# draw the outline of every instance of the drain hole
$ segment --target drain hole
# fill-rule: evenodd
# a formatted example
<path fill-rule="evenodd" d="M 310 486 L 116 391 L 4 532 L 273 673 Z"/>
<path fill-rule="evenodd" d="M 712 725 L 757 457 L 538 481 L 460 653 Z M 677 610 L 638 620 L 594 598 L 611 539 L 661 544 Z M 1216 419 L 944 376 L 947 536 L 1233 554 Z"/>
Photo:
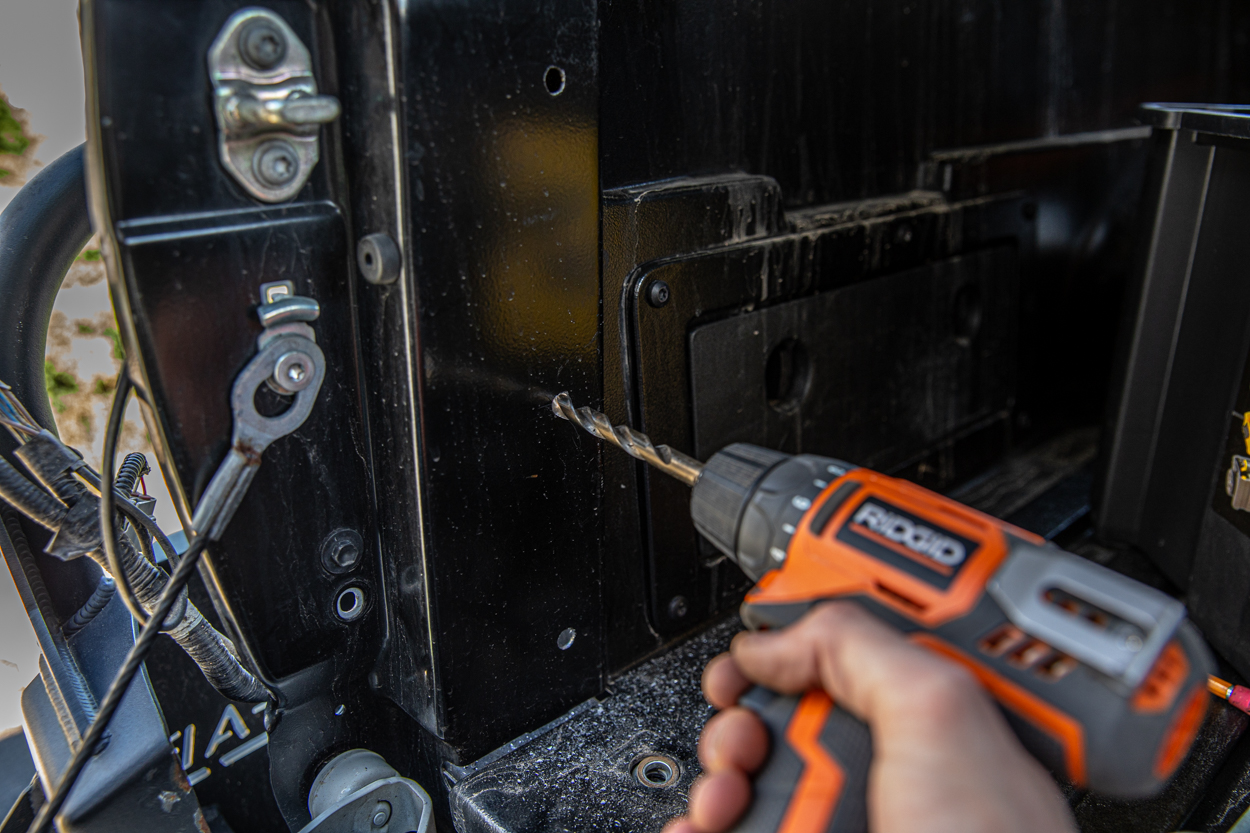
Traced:
<path fill-rule="evenodd" d="M 802 342 L 793 338 L 786 338 L 773 347 L 768 356 L 765 369 L 765 391 L 768 404 L 778 411 L 789 412 L 796 409 L 807 392 L 810 375 L 810 365 L 807 352 Z"/>
<path fill-rule="evenodd" d="M 653 755 L 644 758 L 637 763 L 634 769 L 635 778 L 644 786 L 655 788 L 662 788 L 670 786 L 676 782 L 678 777 L 678 765 L 673 759 L 662 755 Z"/>

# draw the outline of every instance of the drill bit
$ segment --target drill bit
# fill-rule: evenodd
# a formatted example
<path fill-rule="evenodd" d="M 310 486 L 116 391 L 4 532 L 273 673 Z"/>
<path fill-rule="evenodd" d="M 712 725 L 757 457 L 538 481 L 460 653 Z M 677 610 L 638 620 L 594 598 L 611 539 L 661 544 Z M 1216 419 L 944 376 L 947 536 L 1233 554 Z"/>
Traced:
<path fill-rule="evenodd" d="M 695 484 L 703 470 L 703 463 L 665 445 L 654 445 L 647 436 L 627 426 L 613 426 L 606 415 L 587 407 L 575 408 L 567 392 L 562 392 L 552 399 L 552 410 L 558 416 L 576 424 L 592 435 L 616 445 L 628 454 L 657 468 L 691 486 Z"/>

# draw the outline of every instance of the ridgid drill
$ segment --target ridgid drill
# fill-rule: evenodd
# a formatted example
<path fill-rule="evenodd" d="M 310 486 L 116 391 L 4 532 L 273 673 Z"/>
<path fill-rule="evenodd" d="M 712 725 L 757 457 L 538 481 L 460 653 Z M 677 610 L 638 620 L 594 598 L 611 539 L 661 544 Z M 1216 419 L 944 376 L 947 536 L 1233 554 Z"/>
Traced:
<path fill-rule="evenodd" d="M 1206 713 L 1212 659 L 1180 601 L 1050 544 L 1037 536 L 920 487 L 839 460 L 811 455 L 790 455 L 747 444 L 731 444 L 702 464 L 625 426 L 612 426 L 604 414 L 573 406 L 566 393 L 553 400 L 554 413 L 692 486 L 691 511 L 696 529 L 757 583 L 742 602 L 741 619 L 752 629 L 786 627 L 820 601 L 852 599 L 923 646 L 967 668 L 999 704 L 1019 739 L 1042 763 L 1073 784 L 1120 797 L 1143 797 L 1158 791 L 1185 757 Z M 789 698 L 756 687 L 741 699 L 763 719 L 772 737 L 771 756 L 756 778 L 753 805 L 735 830 L 741 833 L 861 833 L 867 828 L 866 791 L 872 746 L 868 727 L 817 691 Z"/>

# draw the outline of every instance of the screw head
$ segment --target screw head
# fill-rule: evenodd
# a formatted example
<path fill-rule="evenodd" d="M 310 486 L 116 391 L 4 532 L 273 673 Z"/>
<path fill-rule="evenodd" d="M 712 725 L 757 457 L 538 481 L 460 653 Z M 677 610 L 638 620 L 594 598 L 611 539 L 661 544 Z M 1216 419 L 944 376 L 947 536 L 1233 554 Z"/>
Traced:
<path fill-rule="evenodd" d="M 385 801 L 379 801 L 375 806 L 372 813 L 371 820 L 373 827 L 378 828 L 385 826 L 390 819 L 392 810 L 391 805 Z"/>
<path fill-rule="evenodd" d="M 278 188 L 288 184 L 296 178 L 300 169 L 299 157 L 294 147 L 288 142 L 281 140 L 270 140 L 259 147 L 253 157 L 253 171 L 258 180 L 267 187 Z"/>
<path fill-rule="evenodd" d="M 671 296 L 670 289 L 667 283 L 663 281 L 657 280 L 652 282 L 647 291 L 647 301 L 654 307 L 658 308 L 662 307 L 668 303 Z"/>
<path fill-rule="evenodd" d="M 688 611 L 688 603 L 684 596 L 678 595 L 672 598 L 668 605 L 668 612 L 671 618 L 678 619 L 685 617 Z"/>
<path fill-rule="evenodd" d="M 239 49 L 244 60 L 255 69 L 266 70 L 274 68 L 286 57 L 287 49 L 286 38 L 280 29 L 269 20 L 257 19 L 247 24 L 239 34 Z"/>
<path fill-rule="evenodd" d="M 297 351 L 291 351 L 280 356 L 275 364 L 273 375 L 273 383 L 285 393 L 296 393 L 308 387 L 313 380 L 314 360 L 305 353 Z"/>
<path fill-rule="evenodd" d="M 568 650 L 573 644 L 576 637 L 576 633 L 575 629 L 570 627 L 561 631 L 557 638 L 557 647 L 561 650 Z"/>
<path fill-rule="evenodd" d="M 361 560 L 364 551 L 363 538 L 353 529 L 339 529 L 327 536 L 321 547 L 321 557 L 323 566 L 329 573 L 337 575 L 345 574 L 357 567 Z"/>

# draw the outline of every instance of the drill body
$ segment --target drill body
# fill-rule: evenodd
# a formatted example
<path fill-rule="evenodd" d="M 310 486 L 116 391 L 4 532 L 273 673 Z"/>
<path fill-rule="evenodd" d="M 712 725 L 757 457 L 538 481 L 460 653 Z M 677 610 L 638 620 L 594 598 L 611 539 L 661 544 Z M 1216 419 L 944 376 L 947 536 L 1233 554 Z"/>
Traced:
<path fill-rule="evenodd" d="M 738 443 L 711 457 L 694 485 L 691 506 L 696 528 L 757 582 L 742 604 L 742 619 L 750 628 L 777 628 L 792 623 L 821 600 L 850 599 L 904 632 L 915 642 L 966 667 L 995 699 L 1025 746 L 1052 771 L 1076 785 L 1119 797 L 1143 797 L 1157 792 L 1186 755 L 1207 711 L 1206 677 L 1214 667 L 1203 642 L 1176 599 L 1048 544 L 1038 537 L 910 483 L 825 457 L 786 454 Z M 771 757 L 756 781 L 754 803 L 737 830 L 861 833 L 867 826 L 865 798 L 872 743 L 867 727 L 817 691 L 794 699 L 756 688 L 742 699 L 768 724 L 773 740 Z"/>
<path fill-rule="evenodd" d="M 824 600 L 852 600 L 900 630 L 913 641 L 967 668 L 997 702 L 1022 743 L 1045 765 L 1075 786 L 1122 798 L 1141 798 L 1158 792 L 1187 754 L 1206 714 L 1212 657 L 1179 600 L 1054 546 L 1039 537 L 908 482 L 823 456 L 786 454 L 746 444 L 729 445 L 704 464 L 586 407 L 576 408 L 564 392 L 553 399 L 552 412 L 692 487 L 691 512 L 696 529 L 757 583 L 742 602 L 741 617 L 750 629 L 784 627 Z M 792 698 L 755 687 L 740 702 L 758 713 L 772 734 L 770 757 L 755 779 L 753 803 L 735 833 L 863 833 L 867 828 L 866 794 L 873 746 L 868 727 L 817 690 Z"/>

